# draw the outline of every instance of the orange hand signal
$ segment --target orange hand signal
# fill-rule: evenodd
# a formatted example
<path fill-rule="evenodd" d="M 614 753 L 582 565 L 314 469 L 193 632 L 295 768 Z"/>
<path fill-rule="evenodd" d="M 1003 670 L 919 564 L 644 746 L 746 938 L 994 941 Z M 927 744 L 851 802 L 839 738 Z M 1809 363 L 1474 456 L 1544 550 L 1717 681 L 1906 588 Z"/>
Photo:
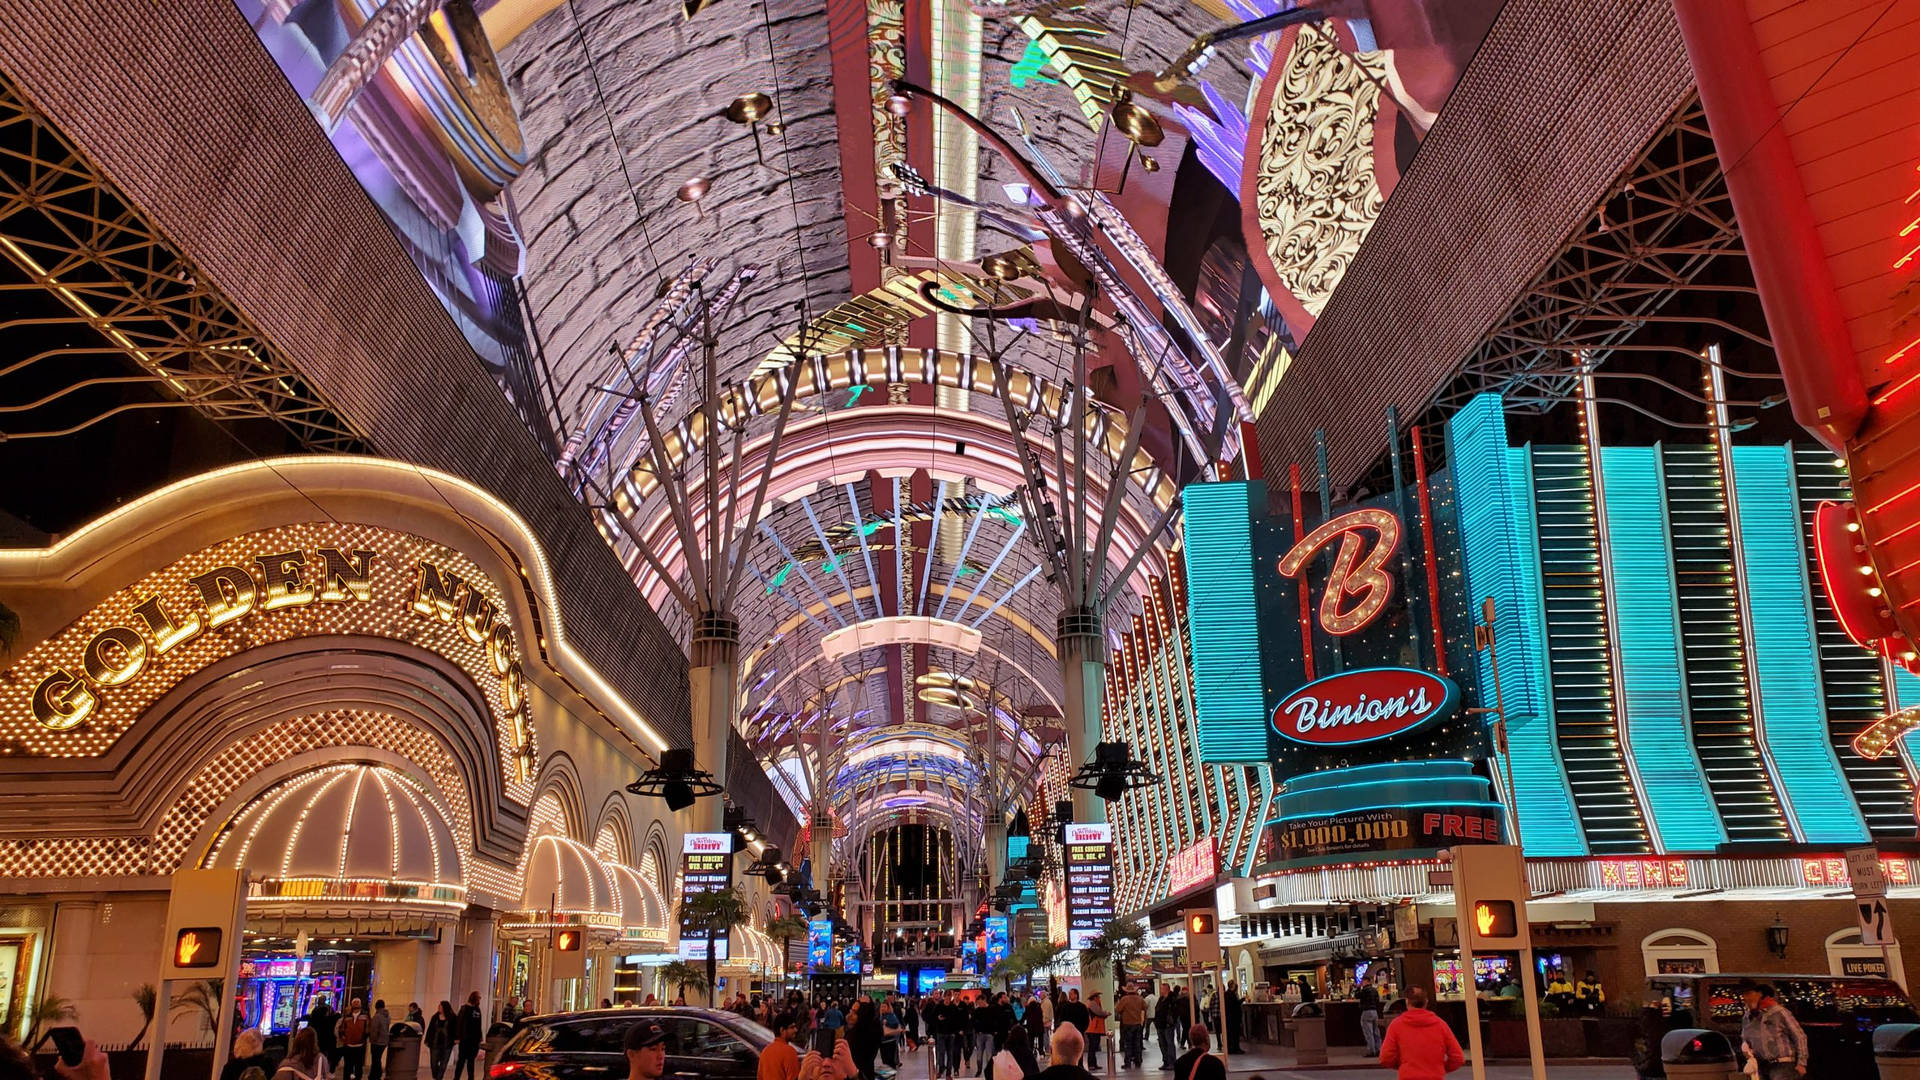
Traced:
<path fill-rule="evenodd" d="M 177 964 L 182 967 L 191 966 L 202 946 L 196 933 L 189 931 L 180 936 L 177 946 Z"/>
<path fill-rule="evenodd" d="M 1491 934 L 1497 916 L 1491 906 L 1483 903 L 1476 906 L 1475 916 L 1479 932 L 1483 936 Z"/>

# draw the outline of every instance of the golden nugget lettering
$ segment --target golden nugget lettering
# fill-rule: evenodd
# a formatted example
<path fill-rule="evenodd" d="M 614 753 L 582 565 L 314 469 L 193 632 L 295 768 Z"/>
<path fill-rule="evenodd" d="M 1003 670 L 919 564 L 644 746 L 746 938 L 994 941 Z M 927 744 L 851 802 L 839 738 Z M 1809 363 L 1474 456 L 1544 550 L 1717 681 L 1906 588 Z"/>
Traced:
<path fill-rule="evenodd" d="M 130 683 L 145 671 L 149 663 L 198 638 L 206 631 L 226 626 L 258 610 L 273 611 L 321 602 L 342 603 L 369 599 L 373 551 L 320 548 L 316 554 L 322 585 L 317 588 L 308 573 L 309 558 L 302 550 L 257 555 L 253 570 L 230 564 L 215 567 L 188 579 L 194 591 L 189 597 L 149 596 L 131 609 L 129 624 L 111 625 L 97 632 L 81 650 L 80 673 L 57 666 L 38 684 L 30 701 L 35 720 L 51 730 L 68 730 L 85 721 L 100 706 L 100 691 Z"/>
<path fill-rule="evenodd" d="M 96 632 L 80 651 L 78 669 L 58 665 L 43 677 L 30 698 L 35 721 L 56 732 L 77 727 L 98 710 L 105 692 L 138 679 L 153 662 L 205 634 L 254 614 L 323 604 L 340 605 L 371 602 L 375 551 L 321 547 L 314 551 L 290 550 L 257 554 L 248 565 L 220 565 L 187 579 L 191 589 L 178 596 L 148 596 L 132 607 L 125 622 L 108 626 Z M 514 722 L 517 743 L 525 747 L 525 681 L 509 627 L 501 618 L 496 604 L 456 573 L 423 560 L 416 563 L 413 586 L 405 600 L 419 615 L 457 626 L 462 636 L 483 649 L 499 684 L 502 709 Z"/>

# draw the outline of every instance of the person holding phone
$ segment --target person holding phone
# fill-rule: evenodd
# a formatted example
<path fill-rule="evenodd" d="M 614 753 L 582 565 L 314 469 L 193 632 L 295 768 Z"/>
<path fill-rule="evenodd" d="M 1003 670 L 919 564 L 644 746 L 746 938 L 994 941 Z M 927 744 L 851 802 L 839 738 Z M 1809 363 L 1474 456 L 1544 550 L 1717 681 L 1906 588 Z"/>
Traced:
<path fill-rule="evenodd" d="M 48 1031 L 59 1054 L 53 1070 L 60 1080 L 111 1080 L 106 1054 L 93 1041 L 85 1039 L 76 1027 L 60 1027 Z M 26 1076 L 31 1077 L 36 1075 L 29 1058 Z"/>

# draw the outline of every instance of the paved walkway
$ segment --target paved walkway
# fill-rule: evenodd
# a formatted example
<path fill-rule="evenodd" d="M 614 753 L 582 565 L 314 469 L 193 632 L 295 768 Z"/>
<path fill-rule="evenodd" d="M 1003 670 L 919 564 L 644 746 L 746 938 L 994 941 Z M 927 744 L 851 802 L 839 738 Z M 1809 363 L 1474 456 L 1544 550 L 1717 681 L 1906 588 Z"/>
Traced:
<path fill-rule="evenodd" d="M 1327 1065 L 1296 1066 L 1292 1050 L 1258 1045 L 1247 1049 L 1251 1052 L 1226 1058 L 1229 1073 L 1236 1078 L 1268 1080 L 1357 1080 L 1392 1076 L 1390 1072 L 1365 1056 L 1360 1047 L 1330 1047 Z M 1574 1062 L 1550 1062 L 1546 1071 L 1550 1080 L 1633 1080 L 1634 1070 L 1624 1062 L 1586 1059 Z M 1117 1080 L 1175 1080 L 1158 1066 L 1158 1050 L 1149 1047 L 1146 1069 L 1108 1069 L 1105 1055 L 1095 1077 Z M 1528 1080 L 1532 1074 L 1526 1061 L 1495 1060 L 1487 1069 L 1488 1080 Z M 922 1051 L 904 1062 L 897 1080 L 928 1080 L 931 1057 Z M 1465 1067 L 1451 1076 L 1463 1080 L 1472 1076 Z M 977 1061 L 974 1069 L 962 1072 L 957 1080 L 966 1080 L 977 1072 Z"/>

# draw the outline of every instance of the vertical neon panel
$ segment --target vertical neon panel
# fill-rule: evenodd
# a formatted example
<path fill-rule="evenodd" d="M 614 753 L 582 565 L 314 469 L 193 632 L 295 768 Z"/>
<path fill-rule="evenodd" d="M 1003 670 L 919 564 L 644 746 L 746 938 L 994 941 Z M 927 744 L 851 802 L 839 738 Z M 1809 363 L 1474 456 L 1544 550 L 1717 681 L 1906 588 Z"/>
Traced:
<path fill-rule="evenodd" d="M 1499 395 L 1480 395 L 1450 420 L 1446 433 L 1455 489 L 1469 598 L 1495 599 L 1501 664 L 1501 691 L 1508 722 L 1508 737 L 1522 840 L 1528 855 L 1568 856 L 1588 854 L 1567 775 L 1556 744 L 1547 666 L 1546 623 L 1531 513 L 1523 510 L 1532 502 L 1522 452 L 1509 450 L 1503 408 Z M 1490 660 L 1484 650 L 1477 655 L 1478 683 L 1484 703 L 1491 703 L 1493 684 Z"/>
<path fill-rule="evenodd" d="M 1789 446 L 1736 446 L 1732 455 L 1742 537 L 1741 561 L 1745 568 L 1756 665 L 1755 686 L 1763 719 L 1762 737 L 1779 773 L 1784 801 L 1810 843 L 1853 843 L 1867 840 L 1867 829 L 1831 745 L 1819 669 L 1819 655 Z"/>
<path fill-rule="evenodd" d="M 1623 701 L 1627 746 L 1664 852 L 1710 852 L 1727 839 L 1695 750 L 1689 717 L 1679 636 L 1678 604 L 1658 447 L 1603 447 L 1602 458 L 1604 506 L 1610 542 L 1604 556 L 1611 572 Z"/>
<path fill-rule="evenodd" d="M 1267 759 L 1266 713 L 1259 628 L 1259 608 L 1254 579 L 1255 540 L 1252 515 L 1256 497 L 1264 504 L 1264 486 L 1235 482 L 1194 484 L 1184 489 L 1184 557 L 1189 585 L 1188 604 L 1197 735 L 1202 763 L 1259 762 Z"/>

